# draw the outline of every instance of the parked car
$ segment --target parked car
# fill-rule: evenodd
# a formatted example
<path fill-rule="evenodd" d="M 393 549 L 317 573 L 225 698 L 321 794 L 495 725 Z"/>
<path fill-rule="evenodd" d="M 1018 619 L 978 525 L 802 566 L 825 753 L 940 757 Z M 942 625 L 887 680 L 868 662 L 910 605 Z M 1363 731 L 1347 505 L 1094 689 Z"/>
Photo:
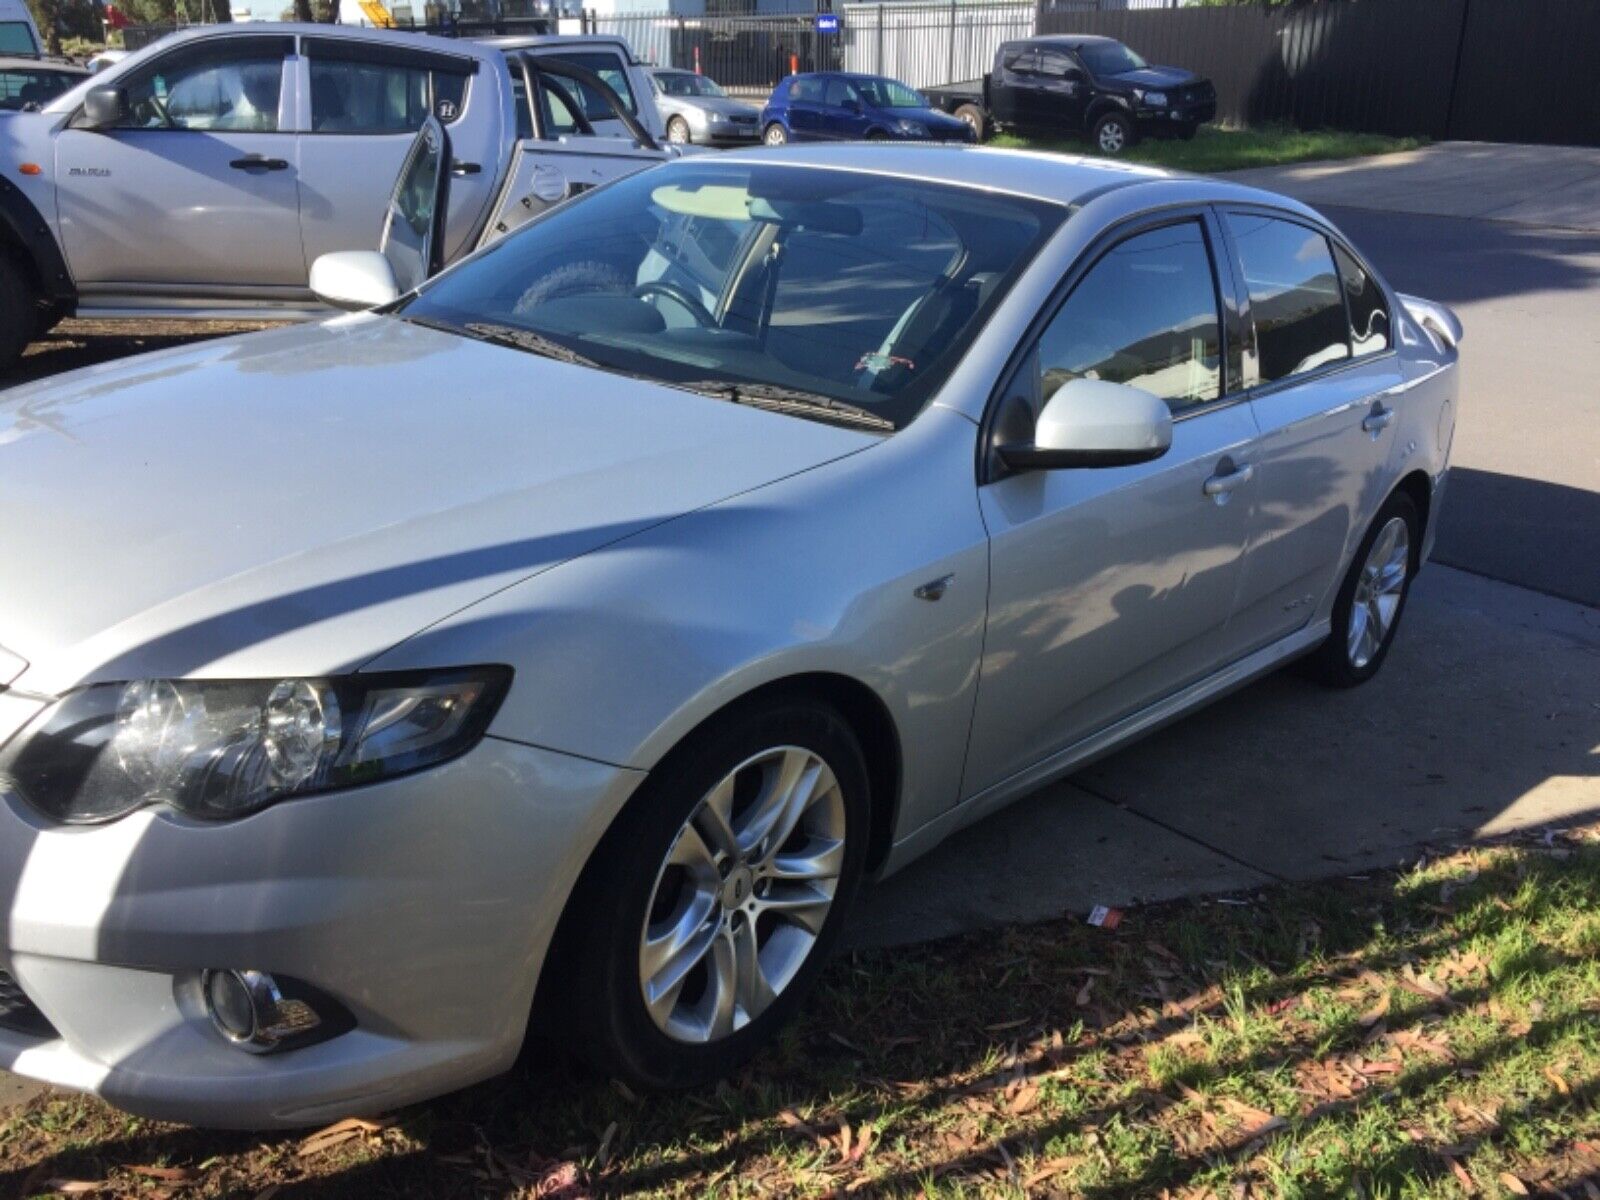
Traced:
<path fill-rule="evenodd" d="M 927 89 L 928 101 L 964 120 L 980 138 L 994 130 L 1083 135 L 1103 154 L 1119 155 L 1143 136 L 1192 138 L 1201 125 L 1216 118 L 1216 93 L 1212 82 L 1180 67 L 1154 66 L 1119 41 L 1104 37 L 1071 34 L 1040 36 L 1002 44 L 996 52 L 993 69 L 980 80 Z"/>
<path fill-rule="evenodd" d="M 728 96 L 714 80 L 691 71 L 658 68 L 649 72 L 656 95 L 656 103 L 666 122 L 666 134 L 669 142 L 730 145 L 760 141 L 760 109 Z"/>
<path fill-rule="evenodd" d="M 78 84 L 90 73 L 85 69 L 65 60 L 0 55 L 0 113 L 37 109 Z"/>
<path fill-rule="evenodd" d="M 26 0 L 0 0 L 0 55 L 32 57 L 38 57 L 44 53 L 44 45 L 34 21 Z"/>
<path fill-rule="evenodd" d="M 1459 386 L 1456 319 L 1441 306 L 1396 295 L 1315 210 L 1242 185 L 1039 155 L 858 145 L 745 151 L 668 163 L 562 204 L 383 310 L 166 351 L 17 388 L 1 398 L 0 558 L 11 566 L 0 599 L 0 1066 L 98 1095 L 147 1116 L 216 1125 L 289 1126 L 390 1109 L 506 1069 L 532 1023 L 635 1088 L 693 1084 L 746 1060 L 804 1000 L 864 878 L 893 872 L 960 827 L 1154 727 L 1301 655 L 1332 684 L 1359 685 L 1381 668 L 1437 524 Z"/>
<path fill-rule="evenodd" d="M 85 65 L 90 74 L 96 74 L 110 66 L 120 62 L 127 57 L 130 52 L 122 49 L 108 48 L 93 55 L 86 61 Z"/>
<path fill-rule="evenodd" d="M 927 98 L 903 83 L 882 77 L 847 73 L 813 73 L 789 76 L 774 89 L 760 116 L 763 139 L 769 146 L 794 141 L 861 140 L 976 141 L 970 127 L 930 106 Z"/>
<path fill-rule="evenodd" d="M 477 245 L 486 227 L 517 207 L 534 172 L 542 167 L 541 194 L 561 196 L 678 153 L 660 145 L 632 110 L 654 112 L 642 80 L 614 114 L 603 96 L 612 86 L 592 71 L 551 86 L 535 68 L 543 61 L 616 63 L 615 81 L 627 91 L 630 76 L 618 42 L 541 44 L 518 51 L 515 78 L 504 52 L 488 45 L 390 31 L 321 25 L 239 24 L 183 30 L 99 73 L 35 112 L 7 116 L 0 146 L 0 371 L 8 367 L 31 337 L 69 312 L 100 318 L 302 318 L 326 314 L 309 289 L 309 265 L 323 252 L 375 245 L 392 186 L 418 130 L 431 114 L 449 131 L 451 184 L 439 242 L 446 259 Z"/>

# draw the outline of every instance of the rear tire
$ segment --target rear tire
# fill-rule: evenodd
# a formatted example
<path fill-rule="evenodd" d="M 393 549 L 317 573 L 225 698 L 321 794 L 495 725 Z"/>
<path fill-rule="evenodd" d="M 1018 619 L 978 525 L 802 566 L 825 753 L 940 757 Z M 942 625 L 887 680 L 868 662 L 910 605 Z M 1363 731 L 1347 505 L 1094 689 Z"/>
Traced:
<path fill-rule="evenodd" d="M 1334 603 L 1331 636 L 1303 663 L 1307 674 L 1330 687 L 1347 688 L 1363 684 L 1378 672 L 1393 642 L 1420 558 L 1422 528 L 1416 505 L 1405 492 L 1396 492 L 1382 505 L 1357 550 Z"/>
<path fill-rule="evenodd" d="M 769 146 L 781 146 L 786 144 L 789 140 L 788 132 L 780 122 L 774 121 L 767 126 L 763 135 L 763 142 Z"/>
<path fill-rule="evenodd" d="M 32 339 L 38 326 L 38 307 L 33 288 L 23 269 L 13 256 L 0 249 L 0 372 L 9 369 L 20 357 L 25 347 Z"/>
<path fill-rule="evenodd" d="M 982 142 L 987 135 L 986 122 L 986 116 L 982 108 L 974 104 L 962 104 L 955 109 L 953 115 L 967 124 L 973 131 L 977 141 Z"/>
<path fill-rule="evenodd" d="M 1118 157 L 1138 142 L 1137 129 L 1131 117 L 1120 111 L 1111 111 L 1100 117 L 1094 124 L 1091 136 L 1091 143 L 1098 152 L 1109 157 Z"/>
<path fill-rule="evenodd" d="M 657 767 L 599 846 L 561 921 L 562 961 L 572 966 L 565 1000 L 576 1046 L 596 1067 L 640 1090 L 691 1087 L 726 1074 L 750 1059 L 802 1002 L 828 958 L 863 873 L 869 825 L 869 782 L 858 740 L 832 707 L 807 697 L 762 702 L 715 721 Z M 780 824 L 766 824 L 761 814 L 800 814 Z M 707 818 L 713 804 L 722 818 Z"/>

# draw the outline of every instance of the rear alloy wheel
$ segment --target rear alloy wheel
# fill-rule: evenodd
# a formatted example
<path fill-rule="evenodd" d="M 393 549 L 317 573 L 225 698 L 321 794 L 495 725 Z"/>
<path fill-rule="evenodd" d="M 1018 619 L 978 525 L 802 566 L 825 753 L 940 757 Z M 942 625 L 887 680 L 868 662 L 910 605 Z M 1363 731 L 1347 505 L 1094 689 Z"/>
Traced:
<path fill-rule="evenodd" d="M 564 920 L 565 951 L 577 974 L 572 1018 L 579 1027 L 577 1042 L 603 1069 L 637 1088 L 687 1087 L 727 1073 L 751 1057 L 798 1005 L 825 962 L 864 869 L 869 786 L 859 744 L 839 714 L 819 701 L 796 699 L 764 704 L 720 722 L 656 770 L 603 843 Z"/>
<path fill-rule="evenodd" d="M 1137 133 L 1132 121 L 1125 113 L 1111 112 L 1101 117 L 1095 124 L 1092 135 L 1092 143 L 1100 153 L 1109 156 L 1120 156 L 1137 141 Z"/>
<path fill-rule="evenodd" d="M 787 132 L 783 125 L 777 121 L 768 125 L 764 133 L 764 143 L 770 146 L 781 146 L 787 143 L 789 139 Z"/>
<path fill-rule="evenodd" d="M 38 329 L 38 316 L 32 287 L 20 266 L 4 249 L 0 249 L 0 369 L 4 369 L 17 360 Z"/>
<path fill-rule="evenodd" d="M 985 115 L 982 109 L 976 105 L 970 104 L 963 104 L 956 108 L 953 115 L 960 119 L 972 129 L 975 139 L 980 142 L 984 140 L 986 132 L 985 125 Z"/>
<path fill-rule="evenodd" d="M 688 144 L 691 140 L 690 130 L 687 123 L 682 117 L 674 116 L 667 123 L 667 138 L 670 143 L 679 144 Z"/>
<path fill-rule="evenodd" d="M 1374 520 L 1355 555 L 1334 604 L 1331 636 L 1306 664 L 1322 682 L 1339 687 L 1357 686 L 1376 674 L 1392 644 L 1414 576 L 1421 530 L 1416 505 L 1403 491 L 1390 497 Z"/>

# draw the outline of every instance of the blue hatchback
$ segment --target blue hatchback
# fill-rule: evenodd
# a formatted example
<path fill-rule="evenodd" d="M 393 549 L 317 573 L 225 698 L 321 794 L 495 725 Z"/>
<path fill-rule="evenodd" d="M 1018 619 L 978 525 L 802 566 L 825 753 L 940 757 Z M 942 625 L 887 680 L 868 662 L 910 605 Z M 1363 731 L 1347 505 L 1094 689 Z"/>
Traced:
<path fill-rule="evenodd" d="M 763 140 L 771 146 L 796 141 L 891 139 L 913 141 L 975 142 L 975 132 L 964 122 L 929 106 L 923 95 L 899 81 L 877 76 L 847 73 L 812 73 L 789 76 L 776 87 L 761 114 Z"/>

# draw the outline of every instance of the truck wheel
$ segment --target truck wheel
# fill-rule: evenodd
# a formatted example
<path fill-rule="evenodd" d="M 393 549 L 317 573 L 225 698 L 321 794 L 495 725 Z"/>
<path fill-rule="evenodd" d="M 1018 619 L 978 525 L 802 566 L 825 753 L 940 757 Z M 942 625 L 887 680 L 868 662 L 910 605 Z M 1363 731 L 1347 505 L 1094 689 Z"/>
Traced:
<path fill-rule="evenodd" d="M 787 143 L 788 139 L 787 131 L 781 123 L 775 121 L 768 125 L 764 133 L 764 143 L 770 146 L 781 146 Z"/>
<path fill-rule="evenodd" d="M 22 269 L 12 256 L 0 249 L 0 371 L 9 368 L 20 356 L 27 343 L 33 338 L 36 325 L 35 300 L 32 288 Z"/>
<path fill-rule="evenodd" d="M 1131 118 L 1118 110 L 1102 115 L 1094 125 L 1091 138 L 1093 146 L 1101 153 L 1108 156 L 1119 156 L 1137 142 L 1137 130 Z"/>
<path fill-rule="evenodd" d="M 986 135 L 986 127 L 985 112 L 976 104 L 962 104 L 955 109 L 953 115 L 964 122 L 973 130 L 976 140 L 983 141 Z"/>
<path fill-rule="evenodd" d="M 1181 125 L 1178 132 L 1179 138 L 1184 141 L 1190 141 L 1194 139 L 1197 134 L 1198 126 L 1191 124 Z"/>

